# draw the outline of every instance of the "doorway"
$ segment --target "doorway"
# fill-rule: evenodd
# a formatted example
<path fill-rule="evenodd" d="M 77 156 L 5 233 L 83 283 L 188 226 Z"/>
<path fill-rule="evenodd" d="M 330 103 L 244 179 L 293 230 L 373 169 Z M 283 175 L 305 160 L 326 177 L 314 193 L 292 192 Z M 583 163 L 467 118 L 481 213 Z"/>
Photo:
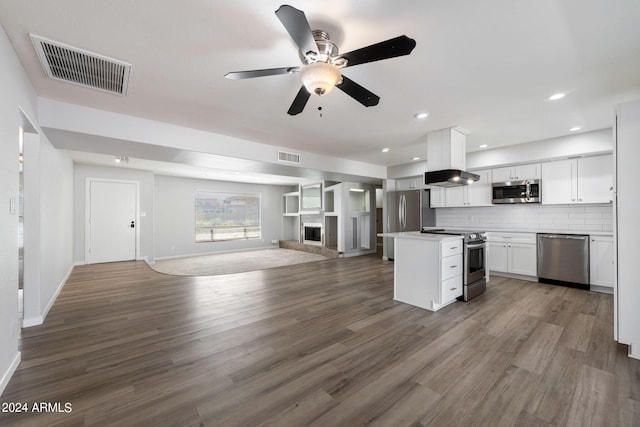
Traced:
<path fill-rule="evenodd" d="M 138 182 L 87 178 L 86 212 L 86 232 L 85 259 L 88 264 L 134 260 L 138 258 L 137 253 L 139 235 L 138 230 Z"/>
<path fill-rule="evenodd" d="M 40 140 L 38 132 L 35 126 L 24 111 L 18 106 L 18 159 L 18 192 L 15 202 L 18 219 L 18 232 L 17 239 L 18 261 L 18 320 L 23 320 L 32 313 L 33 309 L 39 306 L 39 231 L 39 148 Z M 23 322 L 19 322 L 23 327 Z"/>
<path fill-rule="evenodd" d="M 19 176 L 18 201 L 18 317 L 20 321 L 24 318 L 24 131 L 22 126 L 19 127 L 18 148 Z"/>

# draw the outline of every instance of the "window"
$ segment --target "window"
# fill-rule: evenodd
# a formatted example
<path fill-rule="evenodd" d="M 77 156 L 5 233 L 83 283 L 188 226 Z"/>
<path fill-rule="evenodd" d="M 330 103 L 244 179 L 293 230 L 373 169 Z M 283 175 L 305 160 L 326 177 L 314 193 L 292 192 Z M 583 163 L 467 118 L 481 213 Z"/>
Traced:
<path fill-rule="evenodd" d="M 195 232 L 196 242 L 226 241 L 230 240 L 255 239 L 261 238 L 260 215 L 260 194 L 243 194 L 221 193 L 206 191 L 196 191 L 195 204 L 196 228 Z"/>

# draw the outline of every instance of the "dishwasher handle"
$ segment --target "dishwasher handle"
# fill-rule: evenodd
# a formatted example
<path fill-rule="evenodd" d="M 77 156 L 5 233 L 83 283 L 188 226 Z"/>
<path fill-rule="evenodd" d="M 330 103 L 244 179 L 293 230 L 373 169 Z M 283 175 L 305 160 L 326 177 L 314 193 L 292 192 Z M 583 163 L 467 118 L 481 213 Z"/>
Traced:
<path fill-rule="evenodd" d="M 588 240 L 590 236 L 586 235 L 574 235 L 554 234 L 540 234 L 539 236 L 540 238 L 549 239 L 561 239 L 580 240 Z"/>

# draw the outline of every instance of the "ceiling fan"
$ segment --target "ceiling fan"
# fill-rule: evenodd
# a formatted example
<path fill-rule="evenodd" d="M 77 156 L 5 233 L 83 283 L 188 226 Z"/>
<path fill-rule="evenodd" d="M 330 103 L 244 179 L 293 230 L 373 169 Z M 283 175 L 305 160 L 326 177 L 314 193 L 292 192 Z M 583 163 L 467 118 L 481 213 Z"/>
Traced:
<path fill-rule="evenodd" d="M 288 111 L 288 115 L 296 115 L 302 112 L 312 92 L 319 96 L 329 93 L 335 86 L 366 107 L 374 106 L 378 104 L 380 98 L 376 95 L 352 80 L 343 75 L 340 70 L 347 67 L 410 54 L 416 45 L 416 41 L 404 35 L 365 47 L 343 54 L 339 54 L 337 46 L 332 42 L 326 32 L 319 30 L 311 31 L 309 24 L 303 11 L 288 5 L 283 5 L 274 12 L 299 48 L 299 55 L 303 65 L 299 66 L 232 72 L 226 73 L 225 78 L 235 80 L 283 74 L 292 74 L 299 73 L 303 85 L 296 96 Z"/>

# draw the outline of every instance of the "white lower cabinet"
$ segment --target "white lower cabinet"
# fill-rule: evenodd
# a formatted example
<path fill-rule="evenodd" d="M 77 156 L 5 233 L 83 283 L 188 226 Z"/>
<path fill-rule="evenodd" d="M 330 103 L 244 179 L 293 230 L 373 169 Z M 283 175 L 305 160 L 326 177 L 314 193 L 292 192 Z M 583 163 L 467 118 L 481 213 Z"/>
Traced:
<path fill-rule="evenodd" d="M 492 232 L 488 234 L 488 266 L 490 273 L 507 273 L 516 275 L 537 277 L 537 259 L 536 236 L 534 233 L 512 233 Z"/>
<path fill-rule="evenodd" d="M 614 250 L 613 237 L 607 236 L 590 236 L 590 285 L 598 286 L 608 288 L 602 290 L 613 292 L 614 282 Z"/>
<path fill-rule="evenodd" d="M 500 272 L 508 272 L 508 247 L 506 243 L 498 242 L 487 242 L 488 250 L 488 266 L 491 273 Z"/>
<path fill-rule="evenodd" d="M 537 248 L 535 244 L 511 243 L 508 246 L 508 272 L 516 274 L 531 276 L 537 276 Z"/>
<path fill-rule="evenodd" d="M 394 274 L 394 299 L 406 303 L 430 310 L 435 311 L 453 302 L 463 294 L 463 259 L 462 250 L 463 246 L 461 237 L 449 238 L 443 241 L 433 238 L 411 238 L 395 237 L 394 241 L 395 247 Z"/>

